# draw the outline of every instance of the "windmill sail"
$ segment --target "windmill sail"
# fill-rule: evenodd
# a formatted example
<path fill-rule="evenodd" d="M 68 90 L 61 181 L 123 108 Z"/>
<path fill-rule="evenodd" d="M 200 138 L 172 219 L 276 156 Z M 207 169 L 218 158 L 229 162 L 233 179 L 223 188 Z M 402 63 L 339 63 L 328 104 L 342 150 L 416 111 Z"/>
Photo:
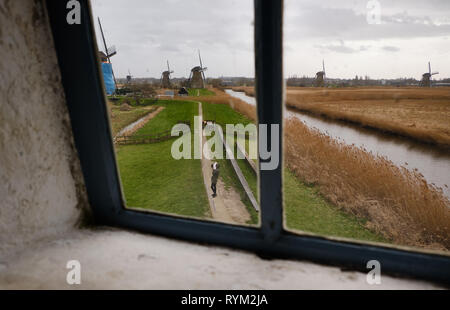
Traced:
<path fill-rule="evenodd" d="M 203 67 L 201 57 L 200 50 L 198 50 L 200 65 L 202 75 L 204 84 L 206 81 L 204 71 L 208 68 L 205 68 Z"/>
<path fill-rule="evenodd" d="M 325 70 L 324 59 L 322 65 L 323 63 L 323 69 L 324 77 L 326 75 Z"/>
<path fill-rule="evenodd" d="M 114 45 L 112 46 L 107 48 L 107 56 L 110 57 L 111 57 L 117 54 L 117 51 L 115 46 Z"/>

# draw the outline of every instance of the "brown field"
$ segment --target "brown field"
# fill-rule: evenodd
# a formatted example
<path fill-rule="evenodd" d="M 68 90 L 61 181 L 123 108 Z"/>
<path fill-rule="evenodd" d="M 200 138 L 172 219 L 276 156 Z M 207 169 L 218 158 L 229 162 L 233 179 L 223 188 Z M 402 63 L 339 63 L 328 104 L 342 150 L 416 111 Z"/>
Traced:
<path fill-rule="evenodd" d="M 363 149 L 343 144 L 317 131 L 310 129 L 301 122 L 295 119 L 289 119 L 285 124 L 285 163 L 303 182 L 313 184 L 319 188 L 321 194 L 334 204 L 347 212 L 368 220 L 366 225 L 392 241 L 396 244 L 443 250 L 450 250 L 450 201 L 443 195 L 442 191 L 427 183 L 421 174 L 412 172 L 404 168 L 396 166 L 385 158 L 377 157 Z M 230 104 L 234 109 L 254 120 L 256 115 L 255 107 L 248 104 L 223 92 L 216 90 L 216 97 L 202 97 L 203 101 L 226 104 Z"/>
<path fill-rule="evenodd" d="M 450 147 L 450 87 L 436 88 L 390 88 L 386 87 L 370 88 L 325 89 L 315 88 L 308 88 L 288 87 L 286 97 L 286 103 L 288 107 L 334 119 L 349 121 L 364 126 L 412 138 L 423 142 L 435 144 L 448 148 Z M 235 91 L 243 91 L 250 96 L 254 96 L 254 91 L 252 87 L 234 87 Z"/>

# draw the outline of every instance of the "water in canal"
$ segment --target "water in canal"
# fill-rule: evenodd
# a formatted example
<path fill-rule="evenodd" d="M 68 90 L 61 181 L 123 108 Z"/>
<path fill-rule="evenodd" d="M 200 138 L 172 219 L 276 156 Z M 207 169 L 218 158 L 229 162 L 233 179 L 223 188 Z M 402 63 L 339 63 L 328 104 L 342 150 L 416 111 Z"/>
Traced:
<path fill-rule="evenodd" d="M 365 148 L 368 151 L 378 155 L 383 156 L 392 161 L 396 165 L 403 166 L 411 170 L 416 168 L 424 177 L 428 182 L 442 188 L 445 195 L 450 198 L 450 188 L 444 185 L 450 186 L 450 154 L 444 150 L 397 136 L 383 133 L 372 129 L 368 129 L 355 125 L 340 121 L 336 121 L 314 116 L 293 110 L 285 110 L 285 117 L 295 117 L 304 122 L 308 127 L 315 128 L 328 135 L 347 144 Z M 240 99 L 252 105 L 256 104 L 255 98 L 248 96 L 242 92 L 236 92 L 229 89 L 225 91 L 230 95 Z"/>

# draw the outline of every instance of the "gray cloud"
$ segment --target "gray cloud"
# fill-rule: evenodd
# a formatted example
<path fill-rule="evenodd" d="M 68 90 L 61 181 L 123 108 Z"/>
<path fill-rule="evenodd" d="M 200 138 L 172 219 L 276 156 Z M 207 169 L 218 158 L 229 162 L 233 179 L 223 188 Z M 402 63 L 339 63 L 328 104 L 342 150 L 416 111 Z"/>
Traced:
<path fill-rule="evenodd" d="M 384 46 L 383 45 L 382 50 L 390 52 L 396 52 L 400 51 L 400 48 L 393 46 Z"/>
<path fill-rule="evenodd" d="M 319 49 L 324 50 L 330 51 L 338 53 L 350 54 L 355 53 L 362 52 L 366 51 L 370 49 L 370 45 L 361 45 L 357 48 L 355 48 L 345 45 L 344 41 L 340 40 L 340 44 L 329 44 L 315 45 L 314 47 Z"/>
<path fill-rule="evenodd" d="M 230 0 L 224 1 L 202 0 L 92 0 L 94 18 L 101 17 L 107 39 L 109 45 L 116 45 L 118 53 L 113 59 L 113 64 L 118 76 L 125 76 L 129 68 L 134 76 L 158 76 L 165 69 L 167 58 L 177 77 L 188 76 L 191 67 L 198 65 L 197 49 L 201 49 L 204 65 L 208 67 L 207 76 L 236 75 L 252 76 L 254 72 L 253 37 L 253 0 Z M 364 57 L 366 52 L 381 57 L 377 63 L 384 63 L 384 59 L 390 60 L 393 51 L 404 60 L 416 57 L 414 63 L 424 63 L 433 51 L 438 59 L 448 59 L 445 55 L 450 48 L 449 41 L 441 38 L 450 34 L 450 0 L 399 0 L 391 1 L 379 0 L 382 6 L 381 25 L 369 25 L 366 20 L 366 0 L 285 0 L 284 44 L 286 53 L 295 54 L 302 53 L 303 59 L 316 59 L 320 51 L 319 58 L 337 55 L 352 55 L 351 63 L 357 65 L 353 57 Z M 433 37 L 437 48 L 421 56 L 423 44 L 429 45 Z M 344 64 L 336 72 L 336 76 L 347 69 Z M 290 61 L 300 63 L 301 57 L 291 57 Z M 99 47 L 103 45 L 98 37 Z M 287 68 L 296 68 L 291 65 Z"/>
<path fill-rule="evenodd" d="M 413 15 L 407 11 L 395 12 L 391 10 L 381 10 L 381 24 L 369 24 L 366 19 L 366 13 L 350 8 L 343 7 L 337 8 L 324 6 L 322 1 L 315 4 L 311 2 L 302 1 L 298 2 L 294 1 L 288 1 L 289 9 L 287 13 L 285 25 L 288 35 L 296 36 L 300 38 L 339 38 L 345 40 L 373 40 L 393 38 L 402 38 L 402 39 L 423 37 L 442 36 L 450 33 L 450 20 L 445 24 L 440 23 L 430 15 Z M 414 7 L 414 1 L 410 1 L 410 4 L 402 8 Z M 434 11 L 440 13 L 438 9 Z"/>
<path fill-rule="evenodd" d="M 146 66 L 153 76 L 158 76 L 160 71 L 165 69 L 166 59 L 169 59 L 175 70 L 175 76 L 187 76 L 191 67 L 198 65 L 197 49 L 201 50 L 204 63 L 209 67 L 207 74 L 215 75 L 228 74 L 234 74 L 241 70 L 247 75 L 253 75 L 253 29 L 251 24 L 253 19 L 253 0 L 212 1 L 208 0 L 183 1 L 179 0 L 153 1 L 135 0 L 131 1 L 111 0 L 92 0 L 94 17 L 101 16 L 108 44 L 117 46 L 118 53 L 114 60 L 119 75 L 125 75 L 128 69 L 124 66 L 130 67 L 136 76 L 148 75 L 147 69 L 143 71 L 143 66 L 138 64 L 138 61 L 152 63 Z M 102 42 L 97 35 L 97 42 Z M 212 61 L 216 65 L 209 65 Z"/>

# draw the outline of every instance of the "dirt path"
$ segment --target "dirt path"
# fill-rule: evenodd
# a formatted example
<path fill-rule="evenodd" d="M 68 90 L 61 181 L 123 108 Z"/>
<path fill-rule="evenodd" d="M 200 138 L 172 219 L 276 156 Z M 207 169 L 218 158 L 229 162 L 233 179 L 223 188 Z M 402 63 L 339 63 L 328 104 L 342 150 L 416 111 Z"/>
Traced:
<path fill-rule="evenodd" d="M 223 222 L 238 224 L 244 224 L 251 219 L 250 215 L 247 210 L 245 205 L 241 201 L 239 193 L 231 187 L 227 189 L 226 188 L 219 175 L 219 179 L 217 185 L 217 195 L 214 199 L 212 196 L 211 183 L 212 170 L 211 165 L 211 161 L 203 156 L 202 157 L 201 162 L 205 188 L 208 196 L 212 217 L 216 220 Z M 202 124 L 199 122 L 199 128 L 195 129 L 200 136 L 199 142 L 200 140 L 203 146 L 206 141 L 206 137 L 203 137 L 202 132 Z M 202 107 L 199 101 L 199 115 L 202 116 Z"/>
<path fill-rule="evenodd" d="M 115 137 L 115 138 L 119 136 L 129 136 L 133 134 L 139 129 L 143 127 L 147 122 L 153 118 L 158 114 L 165 108 L 163 107 L 158 107 L 157 109 L 143 117 L 132 123 L 123 128 Z"/>

